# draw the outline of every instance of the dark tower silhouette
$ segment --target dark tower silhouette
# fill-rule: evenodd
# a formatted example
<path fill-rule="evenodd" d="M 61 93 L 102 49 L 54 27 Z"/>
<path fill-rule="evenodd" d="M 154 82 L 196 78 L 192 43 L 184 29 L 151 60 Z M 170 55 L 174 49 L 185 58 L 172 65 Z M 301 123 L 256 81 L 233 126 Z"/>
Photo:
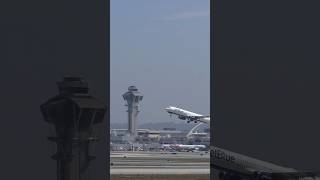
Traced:
<path fill-rule="evenodd" d="M 95 135 L 93 125 L 102 123 L 106 109 L 105 105 L 96 100 L 96 99 L 88 94 L 88 84 L 82 78 L 76 77 L 65 77 L 62 82 L 58 82 L 59 94 L 41 105 L 41 111 L 44 117 L 45 121 L 54 125 L 56 133 L 56 137 L 48 137 L 49 140 L 55 142 L 57 145 L 57 153 L 51 157 L 57 161 L 57 180 L 90 180 L 88 169 L 91 160 L 95 158 L 92 154 L 90 146 L 98 140 L 100 140 Z"/>
<path fill-rule="evenodd" d="M 123 95 L 124 100 L 127 102 L 126 106 L 128 106 L 128 111 L 127 109 L 128 115 L 128 131 L 132 137 L 136 137 L 137 135 L 137 117 L 139 112 L 139 102 L 142 100 L 143 96 L 138 90 L 135 86 L 132 86 L 128 87 L 128 92 L 127 92 L 124 94 Z"/>

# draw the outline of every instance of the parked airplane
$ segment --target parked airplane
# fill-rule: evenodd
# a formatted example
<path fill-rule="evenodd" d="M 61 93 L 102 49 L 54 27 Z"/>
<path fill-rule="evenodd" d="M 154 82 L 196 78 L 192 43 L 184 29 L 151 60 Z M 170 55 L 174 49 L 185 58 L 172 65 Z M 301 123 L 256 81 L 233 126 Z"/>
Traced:
<path fill-rule="evenodd" d="M 167 108 L 164 109 L 170 114 L 170 117 L 173 114 L 178 115 L 178 118 L 183 120 L 187 120 L 187 124 L 188 123 L 191 121 L 196 122 L 194 123 L 201 122 L 205 123 L 210 124 L 210 116 L 205 116 L 191 112 L 186 110 L 171 106 L 170 106 Z"/>
<path fill-rule="evenodd" d="M 196 151 L 206 148 L 206 146 L 204 145 L 191 145 L 175 144 L 162 144 L 162 148 L 165 149 L 167 148 L 168 149 L 176 151 Z"/>
<path fill-rule="evenodd" d="M 219 178 L 223 180 L 242 180 L 246 179 L 255 180 L 291 179 L 299 179 L 310 180 L 308 179 L 320 180 L 319 176 L 320 172 L 300 172 L 295 169 L 291 168 L 284 167 L 270 163 L 236 153 L 216 147 L 212 146 L 210 147 L 211 167 L 219 171 Z"/>

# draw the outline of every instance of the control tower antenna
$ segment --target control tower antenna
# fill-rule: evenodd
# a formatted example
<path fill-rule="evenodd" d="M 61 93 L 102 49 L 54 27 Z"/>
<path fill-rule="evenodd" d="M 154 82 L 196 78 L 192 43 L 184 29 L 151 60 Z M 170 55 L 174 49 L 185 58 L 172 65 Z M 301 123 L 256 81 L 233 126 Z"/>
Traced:
<path fill-rule="evenodd" d="M 137 135 L 137 117 L 139 112 L 139 102 L 142 100 L 143 96 L 138 90 L 135 86 L 129 86 L 128 88 L 128 92 L 124 93 L 123 96 L 124 100 L 127 102 L 126 106 L 128 106 L 127 113 L 128 111 L 128 132 L 130 135 L 131 136 L 135 138 Z"/>

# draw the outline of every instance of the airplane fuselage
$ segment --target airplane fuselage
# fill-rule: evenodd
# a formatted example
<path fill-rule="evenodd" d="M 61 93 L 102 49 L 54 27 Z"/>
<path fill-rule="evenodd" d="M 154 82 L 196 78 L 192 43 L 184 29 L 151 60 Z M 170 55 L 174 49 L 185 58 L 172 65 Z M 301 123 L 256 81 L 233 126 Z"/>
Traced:
<path fill-rule="evenodd" d="M 167 108 L 164 109 L 170 114 L 174 114 L 177 115 L 179 119 L 191 121 L 197 122 L 198 121 L 205 123 L 210 124 L 210 117 L 202 116 L 204 115 L 199 114 L 189 111 L 171 106 Z"/>
<path fill-rule="evenodd" d="M 263 161 L 250 157 L 236 153 L 223 149 L 213 146 L 211 146 L 210 151 L 210 155 L 212 159 L 212 166 L 217 169 L 224 170 L 222 169 L 227 169 L 232 171 L 241 173 L 245 174 L 249 174 L 253 172 L 252 170 L 257 171 L 263 172 L 278 173 L 276 172 L 287 173 L 296 172 L 298 171 L 292 168 L 283 167 L 275 164 Z"/>
<path fill-rule="evenodd" d="M 264 180 L 283 179 L 287 180 L 291 179 L 300 180 L 319 180 L 319 172 L 305 172 L 299 171 L 295 169 L 281 166 L 268 162 L 260 160 L 233 152 L 213 146 L 210 146 L 210 153 L 211 161 L 210 163 L 213 168 L 219 171 L 219 179 L 230 180 L 248 179 L 250 180 L 254 179 L 255 180 Z"/>

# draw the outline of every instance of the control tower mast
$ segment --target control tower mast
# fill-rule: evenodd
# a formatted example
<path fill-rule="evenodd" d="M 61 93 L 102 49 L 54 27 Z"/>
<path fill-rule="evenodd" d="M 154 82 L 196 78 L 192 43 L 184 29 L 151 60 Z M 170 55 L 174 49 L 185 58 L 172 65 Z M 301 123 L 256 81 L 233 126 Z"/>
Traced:
<path fill-rule="evenodd" d="M 128 106 L 127 113 L 128 111 L 128 133 L 131 135 L 129 136 L 136 137 L 137 135 L 137 117 L 139 112 L 139 102 L 142 100 L 143 96 L 138 90 L 135 86 L 131 86 L 129 87 L 128 88 L 128 92 L 124 93 L 123 96 L 124 100 L 127 102 L 126 106 Z"/>

